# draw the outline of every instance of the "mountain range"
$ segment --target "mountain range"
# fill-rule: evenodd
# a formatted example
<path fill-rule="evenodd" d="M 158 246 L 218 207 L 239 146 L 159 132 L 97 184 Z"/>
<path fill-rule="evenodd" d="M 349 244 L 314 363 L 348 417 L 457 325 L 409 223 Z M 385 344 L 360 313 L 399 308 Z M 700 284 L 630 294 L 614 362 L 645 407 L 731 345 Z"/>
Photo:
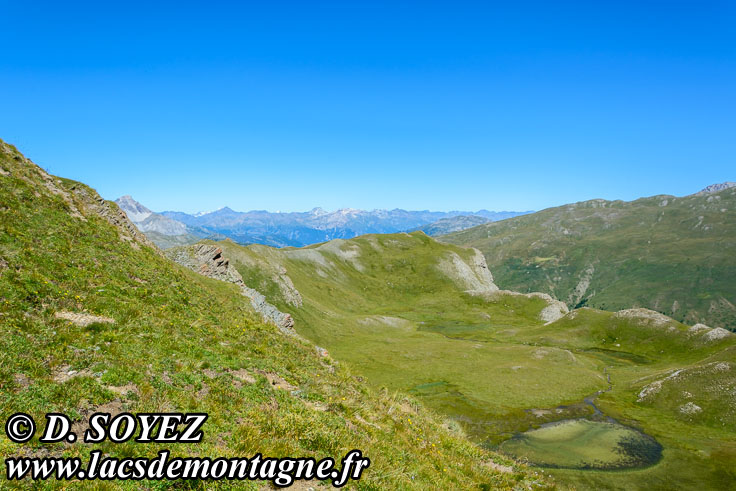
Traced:
<path fill-rule="evenodd" d="M 614 311 L 632 306 L 649 308 L 688 323 L 701 323 L 736 330 L 736 183 L 728 182 L 709 186 L 696 194 L 682 197 L 659 195 L 628 202 L 596 199 L 552 208 L 498 222 L 490 223 L 440 237 L 445 242 L 477 248 L 482 251 L 500 286 L 509 290 L 546 292 L 565 302 L 570 308 L 588 306 Z"/>
<path fill-rule="evenodd" d="M 461 230 L 465 227 L 521 215 L 530 212 L 497 211 L 480 210 L 475 212 L 457 211 L 446 212 L 394 210 L 374 210 L 370 211 L 347 208 L 331 212 L 318 208 L 305 212 L 274 213 L 262 210 L 239 212 L 226 207 L 215 211 L 192 214 L 174 211 L 155 213 L 128 196 L 124 196 L 115 201 L 134 223 L 155 242 L 163 248 L 195 242 L 202 238 L 229 238 L 237 243 L 246 244 L 254 243 L 282 247 L 289 246 L 298 247 L 339 238 L 350 238 L 369 233 L 392 233 L 413 230 L 444 219 L 436 229 L 437 233 Z M 468 216 L 476 217 L 469 221 Z"/>

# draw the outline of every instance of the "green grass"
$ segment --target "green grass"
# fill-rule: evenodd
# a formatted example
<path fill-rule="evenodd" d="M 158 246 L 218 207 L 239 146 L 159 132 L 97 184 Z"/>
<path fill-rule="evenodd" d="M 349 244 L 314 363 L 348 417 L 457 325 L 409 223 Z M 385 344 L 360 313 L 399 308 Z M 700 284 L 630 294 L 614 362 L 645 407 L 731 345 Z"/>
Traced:
<path fill-rule="evenodd" d="M 547 209 L 536 213 L 487 224 L 441 237 L 445 242 L 476 247 L 483 252 L 499 285 L 509 290 L 547 292 L 574 307 L 583 305 L 613 311 L 638 306 L 649 308 L 690 324 L 698 322 L 736 330 L 736 240 L 736 189 L 729 189 L 715 194 L 677 198 L 670 196 L 657 196 L 629 202 L 596 200 Z M 589 284 L 584 289 L 586 277 Z"/>
<path fill-rule="evenodd" d="M 283 335 L 274 326 L 263 324 L 234 285 L 208 279 L 173 264 L 153 249 L 131 239 L 131 233 L 99 216 L 97 194 L 83 184 L 47 177 L 11 146 L 0 142 L 0 277 L 0 417 L 22 410 L 41 422 L 46 412 L 63 412 L 78 420 L 101 408 L 111 407 L 132 412 L 206 412 L 210 414 L 201 444 L 180 444 L 170 448 L 178 456 L 223 457 L 251 455 L 337 458 L 356 447 L 373 461 L 356 488 L 367 489 L 408 488 L 506 488 L 548 485 L 523 468 L 503 474 L 485 465 L 488 461 L 509 462 L 467 441 L 460 429 L 399 392 L 379 390 L 363 382 L 363 376 L 330 358 L 322 358 L 311 343 Z M 112 456 L 156 456 L 161 444 L 42 445 L 35 438 L 25 445 L 14 444 L 0 435 L 0 454 L 3 458 L 20 455 L 86 456 L 92 448 Z M 84 328 L 54 316 L 63 311 L 111 317 L 115 323 L 97 322 Z M 195 489 L 227 488 L 230 483 L 197 482 L 186 485 Z M 278 376 L 295 389 L 286 391 L 271 386 L 266 377 Z M 122 486 L 139 489 L 140 483 L 98 483 L 101 489 Z M 66 488 L 70 483 L 45 482 L 41 487 Z M 237 487 L 258 489 L 262 484 L 246 482 Z M 253 383 L 238 377 L 245 371 L 253 377 Z M 158 483 L 155 488 L 174 487 L 174 483 Z"/>
<path fill-rule="evenodd" d="M 605 386 L 600 367 L 585 359 L 574 361 L 559 349 L 541 356 L 533 346 L 495 342 L 491 333 L 498 328 L 542 325 L 538 315 L 546 304 L 543 300 L 505 295 L 489 300 L 467 294 L 437 268 L 437 258 L 450 251 L 470 260 L 471 251 L 441 244 L 420 233 L 372 236 L 348 240 L 344 250 L 360 251 L 352 263 L 327 248 L 311 247 L 296 251 L 265 250 L 262 246 L 244 248 L 232 243 L 220 243 L 248 284 L 254 284 L 297 318 L 297 329 L 319 345 L 327 347 L 335 358 L 346 360 L 376 385 L 402 390 L 411 390 L 424 384 L 447 383 L 457 395 L 449 402 L 435 400 L 429 404 L 454 416 L 485 422 L 489 412 L 501 415 L 524 408 L 576 401 Z M 277 287 L 271 282 L 267 261 L 258 262 L 258 253 L 285 268 L 305 301 L 303 308 L 293 309 L 279 296 Z M 543 390 L 546 383 L 555 383 L 561 388 L 555 395 Z M 512 389 L 513 385 L 528 387 L 526 394 Z M 567 382 L 573 373 L 575 382 Z M 523 364 L 524 370 L 514 369 Z"/>

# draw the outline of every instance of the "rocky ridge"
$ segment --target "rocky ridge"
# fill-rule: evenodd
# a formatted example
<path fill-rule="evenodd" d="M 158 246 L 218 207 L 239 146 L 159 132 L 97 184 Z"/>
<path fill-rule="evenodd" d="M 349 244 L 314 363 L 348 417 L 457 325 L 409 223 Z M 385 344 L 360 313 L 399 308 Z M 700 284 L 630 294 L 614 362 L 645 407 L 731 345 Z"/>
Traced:
<path fill-rule="evenodd" d="M 223 255 L 222 249 L 215 245 L 201 243 L 191 246 L 177 247 L 166 251 L 166 255 L 174 261 L 202 275 L 222 281 L 233 283 L 240 287 L 241 293 L 249 299 L 254 309 L 263 317 L 264 321 L 275 324 L 284 334 L 295 336 L 297 335 L 293 328 L 294 322 L 290 314 L 282 312 L 268 302 L 262 294 L 256 290 L 247 286 L 238 272 Z"/>
<path fill-rule="evenodd" d="M 695 196 L 700 196 L 708 194 L 716 193 L 724 190 L 736 187 L 736 182 L 727 181 L 727 182 L 712 184 L 706 187 L 697 193 L 695 193 Z"/>
<path fill-rule="evenodd" d="M 40 177 L 45 189 L 62 200 L 67 208 L 69 216 L 82 221 L 87 221 L 89 216 L 97 216 L 105 220 L 116 228 L 121 239 L 137 249 L 142 245 L 158 250 L 154 244 L 130 221 L 125 213 L 114 204 L 105 200 L 95 191 L 83 184 L 72 181 L 63 181 L 57 177 L 49 174 L 20 153 L 12 146 L 0 140 L 0 151 L 23 165 L 15 176 L 33 185 L 34 179 Z M 4 176 L 11 175 L 10 171 L 0 168 Z"/>

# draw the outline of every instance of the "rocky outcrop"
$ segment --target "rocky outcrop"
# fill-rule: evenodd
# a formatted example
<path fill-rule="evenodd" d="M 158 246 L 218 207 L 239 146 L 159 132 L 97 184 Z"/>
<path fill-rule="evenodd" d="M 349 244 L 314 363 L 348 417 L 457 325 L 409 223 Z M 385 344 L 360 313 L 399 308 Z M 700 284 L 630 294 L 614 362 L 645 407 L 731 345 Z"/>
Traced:
<path fill-rule="evenodd" d="M 702 412 L 702 408 L 692 402 L 687 402 L 686 404 L 682 405 L 679 409 L 680 412 L 687 415 L 691 415 L 696 414 Z"/>
<path fill-rule="evenodd" d="M 707 332 L 703 335 L 703 339 L 707 341 L 714 341 L 724 339 L 733 335 L 730 331 L 719 327 L 716 327 Z"/>
<path fill-rule="evenodd" d="M 295 335 L 293 318 L 290 314 L 282 312 L 266 300 L 265 296 L 256 290 L 241 284 L 241 290 L 244 295 L 250 299 L 252 305 L 256 311 L 260 313 L 265 320 L 274 324 L 285 333 L 291 335 Z"/>
<path fill-rule="evenodd" d="M 701 323 L 697 323 L 688 329 L 688 333 L 692 335 L 694 335 L 702 332 L 704 331 L 708 332 L 712 329 L 710 327 L 706 325 Z"/>
<path fill-rule="evenodd" d="M 493 277 L 487 265 L 485 258 L 481 252 L 476 249 L 472 249 L 474 255 L 467 261 L 463 260 L 456 252 L 449 252 L 441 258 L 438 264 L 438 269 L 452 280 L 467 293 L 474 295 L 485 295 L 500 291 L 493 281 Z"/>
<path fill-rule="evenodd" d="M 277 285 L 281 294 L 283 301 L 293 307 L 298 308 L 302 306 L 303 301 L 300 292 L 297 290 L 288 274 L 287 270 L 273 257 L 273 249 L 261 246 L 251 246 L 248 250 L 257 251 L 257 254 L 251 254 L 240 248 L 229 248 L 228 251 L 229 258 L 234 262 L 242 265 L 247 268 L 257 269 L 261 274 L 270 276 L 270 280 Z M 230 239 L 227 239 L 223 242 L 227 243 Z"/>
<path fill-rule="evenodd" d="M 236 284 L 240 287 L 241 293 L 249 299 L 255 311 L 259 313 L 265 321 L 274 324 L 284 333 L 290 335 L 295 335 L 293 319 L 290 314 L 282 312 L 266 300 L 265 296 L 256 290 L 249 287 L 245 284 L 240 274 L 223 255 L 222 248 L 212 244 L 196 244 L 192 246 L 178 247 L 166 251 L 166 255 L 176 262 L 204 276 Z"/>
<path fill-rule="evenodd" d="M 205 276 L 223 281 L 244 285 L 241 275 L 229 264 L 229 260 L 223 257 L 221 248 L 210 244 L 196 244 L 190 247 L 180 247 L 167 251 L 166 255 L 176 262 Z"/>
<path fill-rule="evenodd" d="M 727 189 L 731 188 L 736 187 L 736 182 L 724 182 L 710 185 L 706 187 L 697 193 L 695 193 L 695 196 L 699 196 L 718 192 Z"/>
<path fill-rule="evenodd" d="M 586 293 L 590 285 L 595 269 L 594 264 L 591 264 L 581 275 L 578 283 L 568 299 L 568 304 L 573 307 L 577 306 L 585 296 Z"/>
<path fill-rule="evenodd" d="M 529 298 L 539 298 L 547 302 L 547 306 L 540 311 L 539 318 L 546 323 L 550 323 L 559 319 L 569 312 L 567 305 L 547 294 L 538 292 L 528 293 L 522 293 L 504 290 L 500 290 L 494 282 L 492 274 L 487 265 L 485 257 L 479 250 L 472 248 L 473 256 L 468 260 L 463 260 L 456 252 L 449 252 L 442 257 L 438 264 L 438 269 L 450 278 L 467 293 L 472 295 L 491 296 L 498 294 L 505 295 L 523 296 Z"/>
<path fill-rule="evenodd" d="M 634 320 L 643 325 L 648 325 L 654 327 L 664 327 L 673 325 L 676 321 L 669 317 L 658 312 L 644 308 L 633 308 L 631 309 L 621 310 L 614 313 L 615 318 Z"/>
<path fill-rule="evenodd" d="M 685 369 L 680 369 L 674 371 L 664 378 L 660 380 L 657 380 L 643 387 L 638 396 L 637 402 L 642 402 L 647 400 L 659 393 L 662 388 L 663 384 L 669 381 L 677 378 Z"/>
<path fill-rule="evenodd" d="M 733 335 L 733 333 L 720 327 L 713 328 L 701 323 L 697 323 L 688 329 L 688 336 L 700 336 L 703 341 L 710 342 L 716 341 L 727 338 Z"/>
<path fill-rule="evenodd" d="M 499 290 L 498 294 L 504 295 L 521 296 L 528 298 L 538 298 L 543 300 L 548 304 L 540 312 L 539 319 L 545 322 L 545 324 L 549 324 L 563 317 L 569 313 L 569 309 L 565 303 L 554 298 L 550 295 L 545 293 L 539 292 L 523 293 L 505 290 Z M 574 311 L 571 315 L 576 315 Z"/>
<path fill-rule="evenodd" d="M 142 233 L 138 229 L 128 218 L 126 214 L 115 204 L 105 200 L 95 193 L 91 194 L 85 186 L 72 186 L 72 192 L 81 199 L 86 213 L 94 213 L 101 217 L 117 228 L 121 239 L 129 243 L 136 249 L 141 245 L 145 245 L 153 249 L 158 251 L 158 248 Z"/>
<path fill-rule="evenodd" d="M 563 302 L 557 300 L 547 294 L 541 293 L 535 293 L 537 294 L 532 294 L 544 299 L 548 304 L 540 313 L 539 318 L 547 324 L 551 323 L 565 316 L 569 311 L 567 305 Z"/>

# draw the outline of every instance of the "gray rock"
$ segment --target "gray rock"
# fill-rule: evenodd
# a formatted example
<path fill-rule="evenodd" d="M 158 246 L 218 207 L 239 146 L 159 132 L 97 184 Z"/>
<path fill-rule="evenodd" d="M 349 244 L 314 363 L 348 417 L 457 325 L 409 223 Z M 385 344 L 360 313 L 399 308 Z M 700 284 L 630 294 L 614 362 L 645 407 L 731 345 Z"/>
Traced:
<path fill-rule="evenodd" d="M 736 182 L 724 182 L 710 185 L 705 188 L 694 195 L 699 196 L 719 192 L 728 189 L 736 187 Z"/>

